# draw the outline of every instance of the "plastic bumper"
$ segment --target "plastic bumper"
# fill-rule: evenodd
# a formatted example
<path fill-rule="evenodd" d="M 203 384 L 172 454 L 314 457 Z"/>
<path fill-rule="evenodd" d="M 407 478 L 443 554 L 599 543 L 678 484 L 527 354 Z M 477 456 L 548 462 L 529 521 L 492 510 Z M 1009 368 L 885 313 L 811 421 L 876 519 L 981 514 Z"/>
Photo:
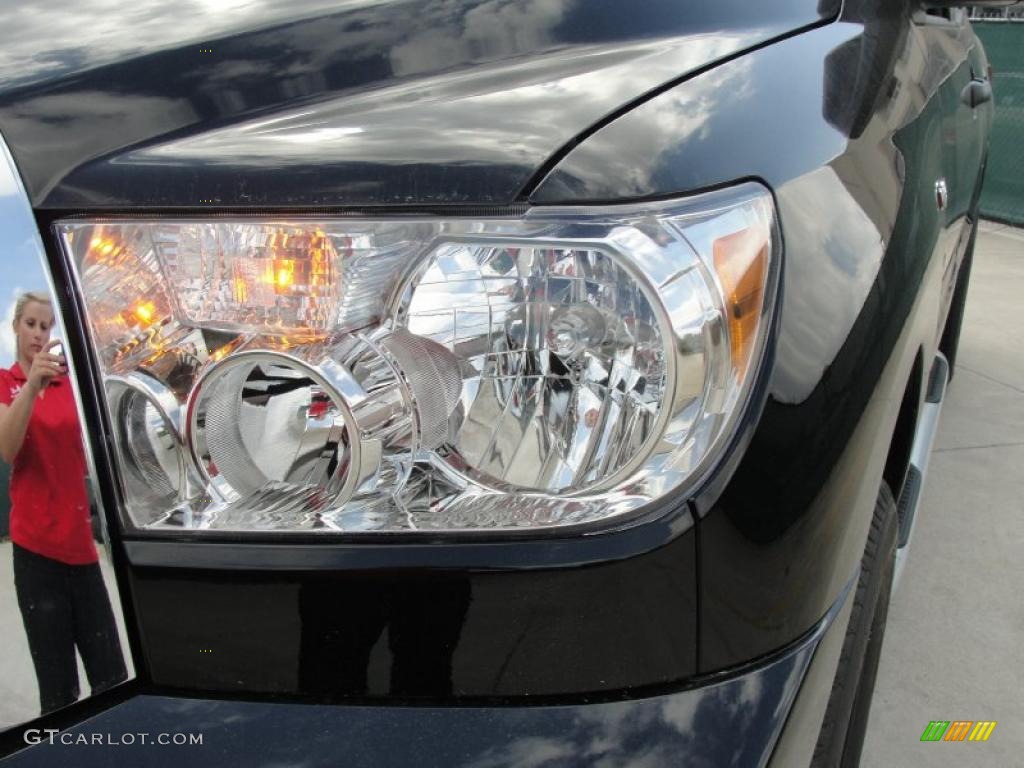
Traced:
<path fill-rule="evenodd" d="M 849 589 L 816 628 L 797 643 L 769 659 L 730 674 L 704 679 L 701 684 L 684 690 L 628 700 L 567 704 L 460 706 L 337 705 L 197 699 L 141 694 L 59 733 L 25 730 L 26 747 L 3 760 L 3 767 L 49 765 L 103 766 L 122 765 L 220 767 L 227 765 L 268 766 L 426 766 L 461 767 L 615 765 L 762 766 L 768 763 L 785 727 L 790 741 L 797 732 L 811 750 L 817 727 L 792 720 L 808 720 L 795 699 L 826 699 L 832 676 L 834 660 L 818 648 L 836 644 L 843 634 Z M 805 691 L 811 684 L 823 690 Z"/>

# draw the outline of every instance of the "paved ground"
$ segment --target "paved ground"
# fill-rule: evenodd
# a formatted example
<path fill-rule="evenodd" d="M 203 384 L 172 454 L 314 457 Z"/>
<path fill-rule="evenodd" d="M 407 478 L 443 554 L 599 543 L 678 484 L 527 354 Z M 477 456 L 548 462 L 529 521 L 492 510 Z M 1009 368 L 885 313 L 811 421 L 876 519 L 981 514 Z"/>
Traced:
<path fill-rule="evenodd" d="M 956 375 L 948 391 L 909 560 L 891 607 L 862 764 L 865 768 L 928 766 L 967 768 L 975 766 L 1024 767 L 1024 451 L 1024 232 L 986 223 L 977 245 Z M 930 720 L 994 720 L 998 723 L 987 743 L 920 743 L 920 737 Z"/>

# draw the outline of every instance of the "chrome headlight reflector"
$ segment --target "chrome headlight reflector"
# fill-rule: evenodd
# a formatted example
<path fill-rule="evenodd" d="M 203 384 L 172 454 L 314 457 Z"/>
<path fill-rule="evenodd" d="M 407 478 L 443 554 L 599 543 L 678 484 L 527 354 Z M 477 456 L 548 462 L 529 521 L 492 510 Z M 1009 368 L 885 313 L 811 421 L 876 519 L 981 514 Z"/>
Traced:
<path fill-rule="evenodd" d="M 666 343 L 667 316 L 659 318 L 641 276 L 630 274 L 614 251 L 589 243 L 510 241 L 483 245 L 476 242 L 443 245 L 434 251 L 411 281 L 397 320 L 401 328 L 450 350 L 465 367 L 461 383 L 459 424 L 442 458 L 482 487 L 559 494 L 612 486 L 637 458 L 662 413 L 662 404 L 675 362 Z"/>
<path fill-rule="evenodd" d="M 545 529 L 617 519 L 701 479 L 719 457 L 745 402 L 765 344 L 777 278 L 778 240 L 771 196 L 762 186 L 750 185 L 682 200 L 628 206 L 535 208 L 522 217 L 477 220 L 453 218 L 214 220 L 191 219 L 72 221 L 57 226 L 76 273 L 114 427 L 127 525 L 145 529 L 256 531 L 440 531 Z"/>

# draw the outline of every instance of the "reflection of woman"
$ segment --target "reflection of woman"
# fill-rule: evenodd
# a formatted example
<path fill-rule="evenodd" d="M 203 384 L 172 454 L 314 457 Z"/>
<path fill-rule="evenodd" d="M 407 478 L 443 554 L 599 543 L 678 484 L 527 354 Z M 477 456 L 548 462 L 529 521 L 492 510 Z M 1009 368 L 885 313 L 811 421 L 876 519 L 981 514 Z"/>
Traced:
<path fill-rule="evenodd" d="M 76 701 L 80 692 L 75 654 L 76 645 L 93 692 L 105 689 L 127 678 L 115 622 L 101 573 L 92 534 L 85 481 L 86 468 L 78 418 L 64 359 L 50 352 L 57 342 L 48 342 L 54 314 L 47 295 L 27 292 L 17 299 L 13 325 L 17 342 L 17 361 L 9 370 L 0 369 L 0 456 L 13 465 L 10 482 L 11 511 L 10 519 L 15 587 L 39 687 L 43 714 Z"/>

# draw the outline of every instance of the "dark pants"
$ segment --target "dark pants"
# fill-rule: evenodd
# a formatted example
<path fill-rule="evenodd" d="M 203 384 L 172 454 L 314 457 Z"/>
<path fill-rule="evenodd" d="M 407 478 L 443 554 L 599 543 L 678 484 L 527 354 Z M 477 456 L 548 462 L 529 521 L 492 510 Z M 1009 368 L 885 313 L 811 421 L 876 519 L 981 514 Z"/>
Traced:
<path fill-rule="evenodd" d="M 39 687 L 42 715 L 76 701 L 80 693 L 75 653 L 76 645 L 81 656 L 91 689 L 95 693 L 124 681 L 127 676 L 114 617 L 98 563 L 86 565 L 69 565 L 37 554 L 13 544 L 13 567 L 15 587 Z"/>
<path fill-rule="evenodd" d="M 369 662 L 372 650 L 384 629 L 388 629 L 388 644 L 391 658 L 390 691 L 393 695 L 442 697 L 453 692 L 453 659 L 471 599 L 471 587 L 467 578 L 435 578 L 415 584 L 365 581 L 351 581 L 344 584 L 316 583 L 302 585 L 299 598 L 302 627 L 299 670 L 300 689 L 303 693 L 322 695 L 378 695 L 384 692 L 379 685 L 368 684 Z"/>

